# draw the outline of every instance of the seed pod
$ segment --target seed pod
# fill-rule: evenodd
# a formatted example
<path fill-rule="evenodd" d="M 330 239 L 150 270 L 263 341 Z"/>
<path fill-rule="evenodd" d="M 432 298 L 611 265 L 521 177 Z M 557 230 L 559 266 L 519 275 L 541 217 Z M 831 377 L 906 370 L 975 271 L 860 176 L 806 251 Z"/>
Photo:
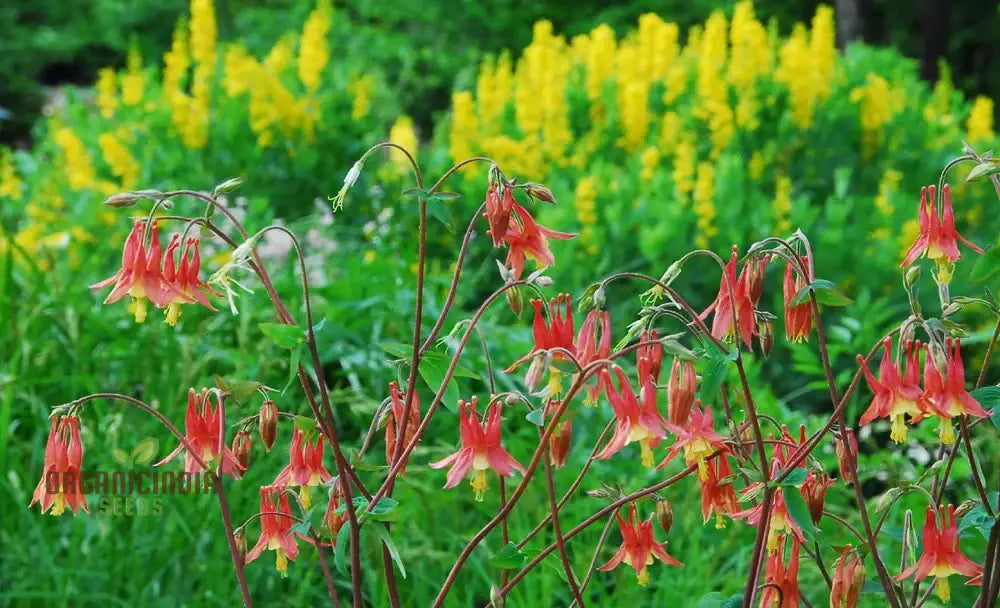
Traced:
<path fill-rule="evenodd" d="M 656 500 L 655 510 L 658 523 L 663 530 L 665 534 L 668 534 L 672 526 L 673 520 L 673 515 L 670 503 L 665 499 Z"/>
<path fill-rule="evenodd" d="M 541 184 L 535 183 L 528 183 L 524 185 L 525 192 L 531 197 L 547 203 L 555 203 L 556 201 L 550 189 Z"/>
<path fill-rule="evenodd" d="M 759 340 L 762 353 L 766 359 L 768 358 L 773 348 L 774 342 L 774 326 L 772 321 L 768 319 L 760 322 L 758 325 Z"/>
<path fill-rule="evenodd" d="M 278 413 L 275 403 L 271 400 L 267 400 L 262 403 L 259 415 L 259 429 L 261 438 L 267 451 L 269 452 L 275 440 L 277 427 Z"/>
<path fill-rule="evenodd" d="M 520 287 L 513 287 L 504 291 L 508 305 L 517 318 L 520 318 L 523 308 L 524 299 L 523 298 L 523 294 Z"/>
<path fill-rule="evenodd" d="M 236 433 L 233 440 L 232 450 L 238 462 L 244 470 L 248 469 L 252 445 L 250 435 L 248 431 L 243 430 Z"/>
<path fill-rule="evenodd" d="M 244 529 L 242 527 L 234 531 L 233 535 L 236 547 L 236 558 L 238 563 L 244 563 L 247 550 L 247 542 Z"/>

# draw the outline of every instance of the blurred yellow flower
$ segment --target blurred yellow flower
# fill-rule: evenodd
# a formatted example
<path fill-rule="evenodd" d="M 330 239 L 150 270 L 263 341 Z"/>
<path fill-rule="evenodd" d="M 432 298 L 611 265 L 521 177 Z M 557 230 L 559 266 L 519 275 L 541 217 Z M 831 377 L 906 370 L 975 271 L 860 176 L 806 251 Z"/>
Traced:
<path fill-rule="evenodd" d="M 303 27 L 299 49 L 298 66 L 299 79 L 309 93 L 314 93 L 318 88 L 320 84 L 322 73 L 329 61 L 329 48 L 327 38 L 331 23 L 332 9 L 329 0 L 319 0 L 316 7 L 309 16 Z"/>
<path fill-rule="evenodd" d="M 640 158 L 641 169 L 640 176 L 641 181 L 646 182 L 651 181 L 659 165 L 660 153 L 656 146 L 649 146 L 642 151 Z"/>
<path fill-rule="evenodd" d="M 715 194 L 715 180 L 714 165 L 710 162 L 699 162 L 697 169 L 697 176 L 693 196 L 693 208 L 696 218 L 696 224 L 697 230 L 695 238 L 696 247 L 707 248 L 711 240 L 718 232 L 714 222 L 716 214 L 714 202 Z"/>
<path fill-rule="evenodd" d="M 235 97 L 242 95 L 250 89 L 259 73 L 261 66 L 248 52 L 242 44 L 235 43 L 227 46 L 223 63 L 224 77 L 222 81 L 223 88 L 228 96 Z"/>
<path fill-rule="evenodd" d="M 505 51 L 496 60 L 488 59 L 483 62 L 478 75 L 476 90 L 476 106 L 480 122 L 485 133 L 494 134 L 499 131 L 499 119 L 511 98 L 513 89 L 513 70 L 509 54 Z"/>
<path fill-rule="evenodd" d="M 787 233 L 791 230 L 791 224 L 789 220 L 792 204 L 791 196 L 792 186 L 791 179 L 784 175 L 780 175 L 776 178 L 775 187 L 775 193 L 772 207 L 774 216 L 774 227 L 775 233 L 779 235 Z"/>
<path fill-rule="evenodd" d="M 688 195 L 695 187 L 695 175 L 697 159 L 695 144 L 686 137 L 677 142 L 674 152 L 673 179 L 675 188 L 675 195 L 680 204 L 686 204 L 688 200 Z"/>
<path fill-rule="evenodd" d="M 137 46 L 134 44 L 129 47 L 127 60 L 126 71 L 120 75 L 120 82 L 122 94 L 122 102 L 128 106 L 134 106 L 141 103 L 146 86 L 146 79 L 142 64 L 142 58 Z"/>
<path fill-rule="evenodd" d="M 629 152 L 639 149 L 644 143 L 650 120 L 648 104 L 649 89 L 645 74 L 640 71 L 640 50 L 632 41 L 627 41 L 619 47 L 617 58 L 616 73 L 618 88 L 618 103 L 623 134 L 619 143 L 622 149 Z"/>
<path fill-rule="evenodd" d="M 54 138 L 63 155 L 66 174 L 70 188 L 74 191 L 81 191 L 93 185 L 95 181 L 95 171 L 83 142 L 67 127 L 61 127 L 56 130 Z"/>
<path fill-rule="evenodd" d="M 359 120 L 368 114 L 371 97 L 374 87 L 374 78 L 370 75 L 363 75 L 352 80 L 347 89 L 353 94 L 352 119 Z"/>
<path fill-rule="evenodd" d="M 588 97 L 592 103 L 599 100 L 604 83 L 614 74 L 617 43 L 614 30 L 608 24 L 600 24 L 591 31 L 587 41 L 585 61 L 585 87 Z"/>
<path fill-rule="evenodd" d="M 121 189 L 126 191 L 135 189 L 138 184 L 138 180 L 141 168 L 138 163 L 116 137 L 110 133 L 103 133 L 98 137 L 98 142 L 104 160 L 111 170 L 112 174 L 119 178 L 121 182 Z"/>
<path fill-rule="evenodd" d="M 977 96 L 974 102 L 966 123 L 966 131 L 969 142 L 976 142 L 993 139 L 995 135 L 993 127 L 994 101 L 991 98 L 983 96 Z"/>
<path fill-rule="evenodd" d="M 5 199 L 11 201 L 20 201 L 24 191 L 23 183 L 18 173 L 13 161 L 13 155 L 10 149 L 4 147 L 0 147 L 0 199 Z"/>
<path fill-rule="evenodd" d="M 577 220 L 581 223 L 580 242 L 590 254 L 596 253 L 595 232 L 595 226 L 598 220 L 596 209 L 597 185 L 596 177 L 588 175 L 580 179 L 575 190 L 574 203 Z"/>
<path fill-rule="evenodd" d="M 889 83 L 882 77 L 873 73 L 867 73 L 866 78 L 866 84 L 851 91 L 850 100 L 859 105 L 859 117 L 866 156 L 871 154 L 881 141 L 882 133 L 882 127 L 890 122 L 892 118 L 901 108 L 900 99 L 891 91 Z"/>
<path fill-rule="evenodd" d="M 215 50 L 217 34 L 214 6 L 212 0 L 191 0 L 190 7 L 191 18 L 190 25 L 191 56 L 196 64 L 209 67 L 208 74 L 212 73 L 216 59 L 216 54 Z"/>
<path fill-rule="evenodd" d="M 405 148 L 413 157 L 415 161 L 418 157 L 418 151 L 419 143 L 413 123 L 410 117 L 403 115 L 398 118 L 392 126 L 389 132 L 389 141 Z M 410 162 L 404 153 L 398 149 L 390 148 L 389 155 L 390 162 L 396 169 L 398 173 L 403 174 L 409 173 L 412 169 Z"/>
<path fill-rule="evenodd" d="M 456 163 L 471 157 L 475 154 L 472 144 L 479 138 L 479 128 L 478 119 L 475 110 L 472 94 L 467 91 L 459 91 L 452 94 L 452 120 L 449 143 L 449 150 L 452 160 Z"/>
<path fill-rule="evenodd" d="M 102 118 L 109 119 L 113 116 L 118 106 L 117 87 L 117 81 L 114 69 L 110 68 L 103 68 L 98 71 L 98 79 L 96 85 L 96 103 Z"/>

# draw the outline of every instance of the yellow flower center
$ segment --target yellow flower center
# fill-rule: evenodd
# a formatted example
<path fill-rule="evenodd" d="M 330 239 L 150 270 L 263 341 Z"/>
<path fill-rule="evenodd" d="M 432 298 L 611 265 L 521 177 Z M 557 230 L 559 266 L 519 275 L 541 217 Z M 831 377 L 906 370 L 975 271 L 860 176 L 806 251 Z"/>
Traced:
<path fill-rule="evenodd" d="M 767 549 L 768 553 L 775 553 L 778 549 L 782 537 L 784 532 L 790 528 L 783 514 L 775 512 L 772 515 L 768 532 L 767 545 Z"/>
<path fill-rule="evenodd" d="M 134 313 L 135 321 L 138 323 L 144 323 L 147 316 L 147 298 L 144 296 L 139 296 L 134 299 L 129 311 Z"/>
<path fill-rule="evenodd" d="M 714 451 L 711 445 L 703 439 L 696 439 L 684 446 L 685 456 L 685 460 L 688 465 L 695 463 L 698 465 L 698 478 L 703 481 L 708 478 L 708 471 L 706 458 L 711 455 Z"/>
<path fill-rule="evenodd" d="M 475 498 L 477 502 L 482 502 L 486 491 L 488 487 L 486 472 L 484 469 L 477 469 L 472 478 L 470 484 L 475 493 Z"/>
<path fill-rule="evenodd" d="M 654 462 L 654 458 L 652 450 L 649 445 L 648 441 L 640 441 L 641 451 L 641 458 L 643 466 L 648 468 L 653 466 Z"/>
<path fill-rule="evenodd" d="M 715 517 L 716 521 L 715 525 L 716 529 L 725 529 L 727 524 L 726 525 L 726 520 L 722 513 L 717 509 L 715 513 Z"/>
<path fill-rule="evenodd" d="M 548 383 L 549 395 L 553 397 L 557 397 L 561 395 L 563 391 L 561 380 L 561 373 L 559 369 L 551 365 L 550 370 L 550 374 Z"/>
<path fill-rule="evenodd" d="M 310 489 L 308 485 L 304 485 L 300 487 L 299 494 L 299 499 L 303 509 L 307 509 L 312 505 L 311 498 L 311 494 Z"/>
<path fill-rule="evenodd" d="M 51 512 L 51 515 L 56 516 L 60 515 L 65 511 L 66 505 L 65 495 L 60 491 L 55 496 L 55 497 Z"/>
<path fill-rule="evenodd" d="M 935 590 L 936 594 L 943 602 L 948 603 L 950 600 L 950 587 L 948 577 L 937 577 L 937 585 Z"/>
<path fill-rule="evenodd" d="M 282 578 L 287 578 L 287 571 L 288 561 L 284 549 L 278 548 L 276 551 L 276 570 L 281 574 Z"/>
<path fill-rule="evenodd" d="M 638 584 L 642 586 L 647 586 L 649 579 L 648 568 L 644 566 L 638 573 L 637 576 Z"/>
<path fill-rule="evenodd" d="M 180 302 L 174 301 L 167 305 L 165 312 L 165 319 L 167 324 L 171 326 L 175 326 L 181 315 L 182 311 Z"/>
<path fill-rule="evenodd" d="M 907 437 L 907 427 L 905 421 L 905 413 L 901 412 L 891 414 L 891 430 L 890 439 L 898 444 L 901 444 L 905 442 Z"/>
<path fill-rule="evenodd" d="M 953 426 L 950 420 L 941 418 L 938 430 L 938 435 L 941 441 L 945 445 L 952 445 L 955 441 L 955 435 Z"/>

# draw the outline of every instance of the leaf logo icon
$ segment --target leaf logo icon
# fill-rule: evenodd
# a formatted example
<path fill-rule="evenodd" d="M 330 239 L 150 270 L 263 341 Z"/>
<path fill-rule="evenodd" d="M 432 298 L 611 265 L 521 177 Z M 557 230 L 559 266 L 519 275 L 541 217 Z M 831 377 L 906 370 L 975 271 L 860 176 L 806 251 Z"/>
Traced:
<path fill-rule="evenodd" d="M 140 465 L 144 465 L 152 461 L 156 453 L 158 446 L 158 441 L 154 438 L 147 438 L 138 443 L 133 450 L 131 456 L 132 462 Z"/>

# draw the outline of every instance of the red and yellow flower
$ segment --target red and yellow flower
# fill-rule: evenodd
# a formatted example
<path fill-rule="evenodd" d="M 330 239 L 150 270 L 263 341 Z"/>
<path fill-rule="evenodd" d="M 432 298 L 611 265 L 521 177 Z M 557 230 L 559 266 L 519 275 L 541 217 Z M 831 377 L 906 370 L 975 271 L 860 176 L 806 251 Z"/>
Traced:
<path fill-rule="evenodd" d="M 687 424 L 695 398 L 697 387 L 696 375 L 693 362 L 680 360 L 676 357 L 673 362 L 668 383 L 668 421 L 675 426 L 682 427 Z"/>
<path fill-rule="evenodd" d="M 655 387 L 650 377 L 645 380 L 641 391 L 642 401 L 638 399 L 628 379 L 620 367 L 615 366 L 614 370 L 618 380 L 619 390 L 615 389 L 610 373 L 606 370 L 601 370 L 608 396 L 616 418 L 616 427 L 612 438 L 605 448 L 595 455 L 595 459 L 608 459 L 628 444 L 639 441 L 643 466 L 652 466 L 654 461 L 652 450 L 666 435 L 664 428 L 667 424 L 657 410 Z"/>
<path fill-rule="evenodd" d="M 546 267 L 555 265 L 555 258 L 548 243 L 548 239 L 568 240 L 575 237 L 575 234 L 556 231 L 547 228 L 537 223 L 527 210 L 514 201 L 512 205 L 514 212 L 509 221 L 509 226 L 504 236 L 504 240 L 509 246 L 506 264 L 516 279 L 521 279 L 526 258 L 535 261 L 539 266 Z"/>
<path fill-rule="evenodd" d="M 281 487 L 265 486 L 260 488 L 260 519 L 262 531 L 257 543 L 246 555 L 246 564 L 250 563 L 257 559 L 265 550 L 274 550 L 276 555 L 276 568 L 283 578 L 287 576 L 288 560 L 294 561 L 298 553 L 298 547 L 294 533 L 292 529 L 295 522 L 291 516 L 291 511 L 288 498 Z"/>
<path fill-rule="evenodd" d="M 953 264 L 962 257 L 958 247 L 958 240 L 982 255 L 983 250 L 960 235 L 956 230 L 954 211 L 950 196 L 950 185 L 945 184 L 943 188 L 943 214 L 939 217 L 937 209 L 936 186 L 932 185 L 921 188 L 921 198 L 919 208 L 919 219 L 920 233 L 917 239 L 907 252 L 901 266 L 905 267 L 914 263 L 919 257 L 924 256 L 936 262 L 938 270 L 938 280 L 945 285 L 950 282 Z"/>
<path fill-rule="evenodd" d="M 393 465 L 398 434 L 398 429 L 402 429 L 404 424 L 406 393 L 400 390 L 396 381 L 389 384 L 390 389 L 391 407 L 388 417 L 385 431 L 386 453 L 386 461 L 389 466 Z M 416 434 L 421 422 L 419 395 L 414 391 L 407 420 L 405 427 L 405 434 L 402 445 L 403 450 L 412 441 Z M 408 458 L 400 464 L 399 475 L 404 475 Z"/>
<path fill-rule="evenodd" d="M 613 569 L 625 560 L 636 572 L 639 585 L 646 585 L 649 579 L 648 566 L 652 564 L 655 558 L 671 566 L 683 566 L 683 564 L 668 554 L 665 549 L 666 542 L 660 543 L 654 539 L 652 522 L 655 512 L 646 521 L 637 521 L 637 510 L 634 503 L 630 505 L 628 519 L 623 519 L 619 512 L 616 516 L 622 537 L 622 543 L 615 555 L 606 563 L 600 566 L 597 570 L 608 571 Z"/>
<path fill-rule="evenodd" d="M 145 246 L 146 226 L 145 220 L 136 220 L 124 246 L 121 267 L 113 276 L 90 286 L 91 289 L 99 289 L 111 285 L 115 286 L 104 301 L 105 304 L 115 303 L 127 295 L 133 298 L 133 310 L 136 322 L 141 323 L 145 321 L 148 311 L 148 302 L 152 302 L 156 307 L 163 308 L 175 297 L 181 295 L 165 278 L 161 269 L 161 251 L 158 234 L 158 225 L 153 222 L 149 247 Z"/>
<path fill-rule="evenodd" d="M 211 403 L 211 395 L 216 393 L 205 388 L 198 394 L 191 388 L 188 395 L 188 405 L 185 421 L 185 441 L 181 442 L 172 452 L 153 466 L 161 466 L 173 460 L 181 451 L 185 452 L 185 473 L 192 474 L 205 470 L 190 450 L 193 449 L 205 464 L 211 467 L 219 460 L 221 473 L 239 478 L 244 469 L 225 441 L 224 414 L 224 405 L 217 395 L 217 404 L 214 408 Z"/>
<path fill-rule="evenodd" d="M 81 510 L 89 512 L 81 484 L 82 463 L 84 451 L 79 431 L 79 419 L 75 416 L 62 416 L 51 420 L 50 430 L 46 443 L 43 473 L 34 491 L 29 507 L 40 502 L 41 513 L 47 513 L 51 508 L 51 514 L 55 516 L 61 515 L 68 505 L 75 516 Z"/>
<path fill-rule="evenodd" d="M 485 423 L 480 423 L 476 410 L 477 398 L 474 396 L 470 404 L 459 400 L 459 409 L 461 444 L 460 449 L 442 460 L 429 464 L 434 469 L 450 466 L 444 489 L 453 488 L 472 471 L 471 485 L 475 492 L 477 501 L 482 501 L 488 486 L 486 472 L 491 470 L 504 477 L 511 477 L 515 470 L 525 473 L 525 469 L 501 446 L 501 415 L 500 406 L 495 402 L 490 405 Z"/>
<path fill-rule="evenodd" d="M 726 454 L 722 454 L 708 461 L 706 479 L 699 480 L 701 491 L 701 510 L 706 524 L 714 511 L 716 520 L 716 529 L 722 529 L 726 527 L 725 515 L 730 515 L 739 511 L 739 504 L 731 478 L 732 474 L 731 468 Z"/>
<path fill-rule="evenodd" d="M 180 257 L 179 264 L 175 264 L 175 252 L 179 251 L 181 237 L 175 233 L 171 239 L 165 252 L 163 264 L 163 280 L 172 287 L 173 294 L 166 306 L 165 314 L 166 324 L 175 326 L 181 314 L 181 304 L 198 303 L 210 310 L 216 310 L 209 301 L 207 295 L 221 296 L 199 278 L 201 264 L 198 239 L 189 238 Z"/>
<path fill-rule="evenodd" d="M 946 342 L 947 353 L 946 374 L 944 380 L 934 363 L 930 345 L 927 345 L 927 353 L 924 369 L 924 393 L 925 401 L 932 413 L 940 418 L 939 435 L 942 442 L 947 445 L 954 443 L 955 437 L 950 420 L 956 416 L 965 415 L 981 418 L 990 415 L 981 405 L 965 388 L 965 376 L 960 347 L 960 340 L 953 341 L 949 338 Z"/>
<path fill-rule="evenodd" d="M 715 313 L 711 330 L 713 336 L 720 340 L 735 341 L 738 337 L 750 349 L 754 328 L 754 307 L 747 289 L 747 264 L 737 278 L 737 247 L 733 245 L 731 257 L 725 268 L 717 297 L 709 307 L 698 316 L 703 321 L 711 312 Z"/>
<path fill-rule="evenodd" d="M 856 608 L 865 583 L 865 569 L 863 560 L 857 551 L 853 550 L 849 543 L 844 548 L 838 562 L 832 582 L 830 601 L 831 608 Z"/>
<path fill-rule="evenodd" d="M 950 588 L 948 580 L 951 575 L 958 574 L 969 577 L 975 577 L 981 574 L 983 567 L 971 561 L 959 549 L 959 535 L 953 505 L 939 507 L 940 527 L 932 507 L 927 506 L 925 524 L 923 530 L 923 553 L 917 563 L 901 572 L 896 580 L 903 580 L 914 574 L 918 582 L 929 576 L 937 577 L 936 594 L 946 603 L 950 598 Z"/>
<path fill-rule="evenodd" d="M 678 437 L 675 443 L 671 446 L 667 455 L 657 468 L 662 468 L 683 450 L 686 465 L 698 464 L 698 479 L 704 481 L 708 476 L 708 470 L 707 459 L 718 450 L 722 450 L 726 447 L 723 438 L 714 431 L 714 421 L 712 411 L 709 406 L 705 406 L 704 411 L 700 407 L 700 402 L 696 401 L 691 410 L 690 417 L 686 425 L 680 426 L 666 423 L 666 427 Z"/>
<path fill-rule="evenodd" d="M 800 604 L 799 599 L 798 578 L 799 564 L 799 542 L 793 540 L 791 555 L 786 567 L 783 558 L 783 550 L 774 551 L 767 559 L 765 567 L 765 585 L 761 594 L 760 608 L 798 608 Z"/>
<path fill-rule="evenodd" d="M 874 377 L 863 357 L 857 356 L 874 396 L 869 407 L 860 418 L 860 424 L 865 425 L 879 418 L 889 418 L 891 422 L 891 439 L 899 444 L 906 440 L 907 428 L 905 417 L 909 416 L 912 421 L 918 421 L 928 413 L 922 390 L 919 384 L 919 357 L 913 343 L 908 345 L 906 361 L 907 368 L 905 377 L 901 376 L 899 370 L 891 359 L 892 338 L 888 337 L 883 341 L 885 349 L 879 370 L 879 379 Z"/>
<path fill-rule="evenodd" d="M 808 281 L 804 278 L 795 264 L 786 262 L 783 286 L 784 312 L 786 339 L 793 342 L 800 342 L 808 340 L 812 325 L 812 317 L 811 302 L 807 300 L 797 305 L 792 305 L 792 300 L 797 293 L 808 285 Z"/>
<path fill-rule="evenodd" d="M 279 473 L 272 485 L 278 487 L 300 487 L 300 500 L 304 508 L 308 508 L 311 504 L 311 499 L 308 488 L 318 486 L 330 480 L 332 476 L 323 464 L 324 445 L 322 436 L 317 437 L 315 443 L 311 443 L 305 436 L 302 430 L 297 425 L 294 429 L 289 451 L 289 463 Z"/>

